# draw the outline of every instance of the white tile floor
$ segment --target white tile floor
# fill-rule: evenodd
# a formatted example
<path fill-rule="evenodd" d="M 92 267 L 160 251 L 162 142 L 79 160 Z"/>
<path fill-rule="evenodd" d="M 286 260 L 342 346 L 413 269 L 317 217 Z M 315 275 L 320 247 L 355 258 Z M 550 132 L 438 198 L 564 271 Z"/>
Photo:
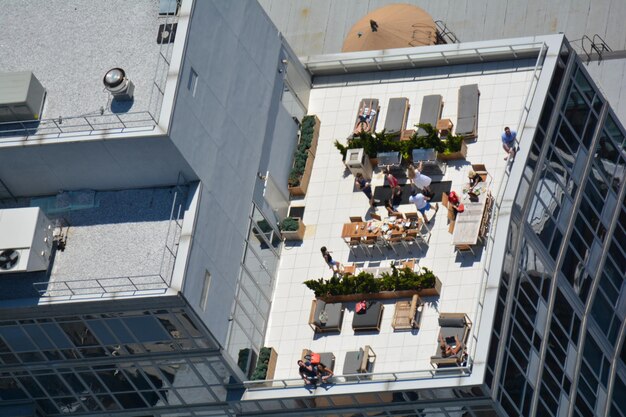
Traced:
<path fill-rule="evenodd" d="M 439 211 L 432 225 L 432 236 L 426 253 L 414 251 L 413 255 L 400 248 L 398 257 L 386 250 L 381 262 L 385 266 L 392 260 L 418 256 L 420 265 L 432 269 L 444 285 L 440 297 L 427 299 L 419 331 L 394 332 L 391 323 L 396 301 L 386 301 L 380 333 L 367 332 L 355 334 L 351 327 L 354 305 L 347 303 L 341 333 L 315 335 L 307 323 L 314 294 L 301 283 L 306 280 L 332 276 L 331 272 L 322 259 L 319 248 L 326 245 L 335 259 L 343 263 L 364 262 L 366 266 L 372 261 L 364 255 L 354 258 L 340 236 L 342 227 L 350 215 L 366 216 L 368 208 L 367 198 L 353 187 L 354 176 L 346 176 L 341 156 L 332 143 L 337 139 L 344 142 L 352 130 L 360 99 L 372 97 L 378 98 L 381 106 L 378 123 L 379 130 L 384 124 L 388 99 L 401 96 L 408 97 L 411 104 L 408 127 L 418 122 L 423 95 L 442 94 L 445 103 L 442 117 L 456 122 L 458 87 L 478 82 L 480 93 L 478 140 L 469 142 L 467 161 L 458 161 L 449 165 L 444 180 L 453 181 L 452 190 L 461 191 L 471 163 L 484 163 L 493 177 L 492 192 L 496 193 L 506 166 L 499 136 L 506 124 L 516 130 L 532 75 L 532 66 L 511 67 L 504 64 L 491 63 L 483 66 L 472 65 L 471 74 L 455 72 L 452 77 L 445 67 L 420 72 L 402 71 L 386 74 L 382 82 L 366 76 L 332 77 L 332 83 L 316 86 L 311 93 L 308 113 L 317 115 L 321 121 L 321 132 L 310 185 L 305 199 L 293 203 L 306 206 L 303 220 L 308 229 L 301 246 L 286 246 L 283 250 L 265 345 L 274 347 L 278 353 L 275 379 L 298 378 L 296 363 L 305 347 L 318 352 L 333 352 L 336 357 L 335 372 L 341 375 L 346 352 L 370 345 L 377 354 L 374 372 L 430 369 L 430 356 L 436 353 L 438 328 L 437 319 L 439 312 L 465 312 L 474 322 L 485 253 L 480 249 L 475 257 L 455 253 L 447 227 L 445 208 Z M 383 184 L 383 174 L 377 169 L 372 182 L 374 186 Z M 352 83 L 345 80 L 371 80 Z"/>

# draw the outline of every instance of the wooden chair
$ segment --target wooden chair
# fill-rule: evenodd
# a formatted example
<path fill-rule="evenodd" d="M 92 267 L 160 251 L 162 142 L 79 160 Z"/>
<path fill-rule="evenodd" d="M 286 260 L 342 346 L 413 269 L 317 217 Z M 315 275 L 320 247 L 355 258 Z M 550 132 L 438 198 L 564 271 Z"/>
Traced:
<path fill-rule="evenodd" d="M 414 270 L 416 263 L 416 259 L 408 259 L 402 263 L 402 268 L 410 268 L 408 269 Z"/>
<path fill-rule="evenodd" d="M 344 276 L 347 275 L 355 275 L 356 273 L 356 265 L 354 264 L 350 264 L 352 265 L 345 265 L 343 266 L 343 270 L 342 272 Z"/>
<path fill-rule="evenodd" d="M 381 216 L 376 213 L 372 213 L 371 216 L 371 218 L 375 220 L 380 221 L 382 220 Z"/>
<path fill-rule="evenodd" d="M 408 220 L 418 219 L 418 215 L 417 212 L 407 212 L 409 213 L 404 213 L 405 218 Z"/>
<path fill-rule="evenodd" d="M 391 235 L 387 240 L 388 245 L 396 255 L 398 254 L 396 250 L 396 246 L 404 246 L 403 239 L 403 233 L 401 232 L 395 232 L 391 234 Z"/>
<path fill-rule="evenodd" d="M 373 250 L 376 249 L 380 252 L 381 255 L 383 255 L 383 252 L 381 248 L 381 244 L 377 235 L 368 235 L 362 242 L 361 247 L 365 250 L 368 255 L 368 256 L 372 257 L 373 255 Z"/>
<path fill-rule="evenodd" d="M 355 222 L 363 222 L 363 220 L 361 216 L 350 216 L 350 222 L 354 223 Z"/>
<path fill-rule="evenodd" d="M 449 202 L 448 195 L 446 193 L 442 193 L 442 196 L 441 201 L 443 206 L 447 208 L 449 207 Z"/>
<path fill-rule="evenodd" d="M 483 182 L 487 183 L 490 176 L 484 164 L 472 164 L 472 169 L 476 174 L 480 175 L 481 178 Z"/>
<path fill-rule="evenodd" d="M 361 240 L 358 238 L 350 238 L 348 242 L 347 242 L 351 253 L 356 257 L 358 257 L 356 251 L 358 249 L 363 249 L 363 248 L 361 244 Z"/>
<path fill-rule="evenodd" d="M 411 246 L 418 246 L 421 251 L 422 245 L 426 243 L 421 235 L 418 230 L 409 230 L 403 237 L 403 242 L 408 252 L 412 253 Z"/>

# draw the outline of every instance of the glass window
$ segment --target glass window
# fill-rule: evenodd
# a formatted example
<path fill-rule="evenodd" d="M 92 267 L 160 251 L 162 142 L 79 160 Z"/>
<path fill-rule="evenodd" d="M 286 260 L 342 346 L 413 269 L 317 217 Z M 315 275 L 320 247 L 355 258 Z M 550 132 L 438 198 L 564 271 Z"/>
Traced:
<path fill-rule="evenodd" d="M 128 328 L 139 342 L 169 341 L 170 339 L 169 335 L 161 325 L 159 321 L 154 316 L 140 316 L 142 317 L 128 318 L 123 319 Z"/>
<path fill-rule="evenodd" d="M 0 327 L 0 334 L 4 339 L 7 345 L 10 346 L 13 352 L 17 352 L 32 351 L 37 350 L 37 348 L 24 331 L 18 326 L 6 326 L 4 327 Z"/>

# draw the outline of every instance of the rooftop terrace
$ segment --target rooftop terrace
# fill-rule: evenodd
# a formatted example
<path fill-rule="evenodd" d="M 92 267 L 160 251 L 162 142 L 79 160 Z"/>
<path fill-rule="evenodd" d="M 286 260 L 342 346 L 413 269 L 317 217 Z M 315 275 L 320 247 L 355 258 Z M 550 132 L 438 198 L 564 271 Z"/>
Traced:
<path fill-rule="evenodd" d="M 158 116 L 169 58 L 174 43 L 157 44 L 157 35 L 160 24 L 175 22 L 176 17 L 159 15 L 159 0 L 139 0 L 131 2 L 120 0 L 93 1 L 83 0 L 68 2 L 62 0 L 38 1 L 20 1 L 0 0 L 0 7 L 3 11 L 0 20 L 4 32 L 0 45 L 0 72 L 32 71 L 48 92 L 41 120 L 65 118 L 64 126 L 52 126 L 42 123 L 38 128 L 50 128 L 43 133 L 55 133 L 59 129 L 91 130 L 89 123 L 96 129 L 98 123 L 113 123 L 118 120 L 113 114 L 120 115 L 121 120 L 130 122 L 141 118 L 144 126 Z M 102 79 L 107 71 L 116 67 L 123 68 L 135 86 L 134 100 L 129 102 L 112 101 L 111 96 L 103 87 Z M 102 109 L 108 118 L 100 118 Z M 79 120 L 69 119 L 81 116 Z"/>
<path fill-rule="evenodd" d="M 432 386 L 431 356 L 437 354 L 438 320 L 439 313 L 466 313 L 473 322 L 473 333 L 480 327 L 481 313 L 479 303 L 484 296 L 486 267 L 492 247 L 480 246 L 473 254 L 456 252 L 448 229 L 446 209 L 440 210 L 430 224 L 432 235 L 424 251 L 397 249 L 398 254 L 386 249 L 369 257 L 360 252 L 352 253 L 341 237 L 342 228 L 351 215 L 371 219 L 366 196 L 354 188 L 354 177 L 347 172 L 338 151 L 333 144 L 336 139 L 344 143 L 352 130 L 360 101 L 364 98 L 378 98 L 381 106 L 376 130 L 383 128 L 389 98 L 408 97 L 411 106 L 408 118 L 408 129 L 418 122 L 423 96 L 433 94 L 442 94 L 444 103 L 442 119 L 449 118 L 456 124 L 459 86 L 477 83 L 480 91 L 477 139 L 468 141 L 467 160 L 451 161 L 444 177 L 435 177 L 433 181 L 451 181 L 453 189 L 461 196 L 471 164 L 484 164 L 492 178 L 490 188 L 493 195 L 497 195 L 510 165 L 505 161 L 500 138 L 504 125 L 517 130 L 525 114 L 524 108 L 536 85 L 533 81 L 541 71 L 536 59 L 507 59 L 502 61 L 379 72 L 325 76 L 315 78 L 308 113 L 317 115 L 321 121 L 321 130 L 310 183 L 305 199 L 291 204 L 305 206 L 303 221 L 307 228 L 302 245 L 286 245 L 282 253 L 265 345 L 272 347 L 279 353 L 274 380 L 284 380 L 272 386 L 302 386 L 296 363 L 304 349 L 320 352 L 333 352 L 336 358 L 335 375 L 342 375 L 346 353 L 369 345 L 375 351 L 374 380 L 423 379 Z M 332 273 L 320 255 L 320 246 L 327 246 L 335 259 L 345 265 L 355 262 L 358 268 L 388 266 L 393 262 L 416 258 L 420 267 L 430 268 L 443 284 L 440 297 L 424 297 L 425 306 L 419 330 L 395 332 L 391 325 L 396 300 L 383 300 L 384 309 L 380 331 L 353 332 L 351 325 L 355 308 L 354 303 L 344 303 L 345 313 L 340 333 L 315 334 L 308 323 L 314 293 L 303 284 L 304 280 L 331 277 Z M 384 174 L 377 168 L 371 181 L 374 187 L 384 186 Z M 471 334 L 467 347 L 471 357 L 475 347 L 475 333 Z M 416 211 L 414 205 L 404 205 L 399 211 Z M 377 213 L 385 218 L 384 207 L 378 207 Z M 334 388 L 336 393 L 345 392 L 341 385 Z M 248 390 L 249 399 L 258 395 Z M 259 396 L 273 395 L 266 391 Z M 400 377 L 398 372 L 408 372 Z"/>
<path fill-rule="evenodd" d="M 53 301 L 84 300 L 141 295 L 156 295 L 165 294 L 171 284 L 172 274 L 181 227 L 187 190 L 183 188 L 156 188 L 105 192 L 83 191 L 61 193 L 56 196 L 18 200 L 18 204 L 4 201 L 1 208 L 32 206 L 39 206 L 58 227 L 65 243 L 64 250 L 53 250 L 48 271 L 0 274 L 0 302 L 3 307 L 18 304 L 46 303 Z M 184 205 L 179 214 L 177 209 L 180 204 Z"/>

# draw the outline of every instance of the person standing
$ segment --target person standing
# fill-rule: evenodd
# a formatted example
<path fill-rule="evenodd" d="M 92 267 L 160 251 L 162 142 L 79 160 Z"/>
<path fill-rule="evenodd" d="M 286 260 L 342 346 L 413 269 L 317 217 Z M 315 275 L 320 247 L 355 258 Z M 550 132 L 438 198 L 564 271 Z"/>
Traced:
<path fill-rule="evenodd" d="M 515 156 L 515 152 L 516 131 L 512 131 L 509 127 L 505 127 L 504 132 L 501 136 L 503 150 L 508 154 L 504 157 L 504 161 L 510 158 L 512 162 Z"/>
<path fill-rule="evenodd" d="M 396 177 L 392 174 L 390 172 L 388 168 L 385 168 L 384 171 L 383 171 L 386 177 L 388 183 L 392 190 L 399 186 L 399 183 Z"/>
<path fill-rule="evenodd" d="M 410 181 L 413 186 L 418 190 L 423 190 L 425 195 L 430 195 L 431 191 L 430 189 L 430 185 L 433 179 L 427 176 L 422 173 L 423 167 L 423 162 L 420 162 L 416 169 L 413 165 L 409 165 L 407 174 Z"/>
<path fill-rule="evenodd" d="M 357 173 L 355 176 L 355 183 L 358 189 L 362 191 L 367 197 L 369 201 L 370 207 L 374 207 L 374 203 L 375 203 L 373 195 L 370 182 L 365 179 L 361 173 Z"/>
<path fill-rule="evenodd" d="M 417 210 L 421 213 L 423 218 L 426 223 L 430 222 L 426 215 L 426 211 L 429 211 L 432 207 L 429 202 L 430 198 L 425 196 L 421 193 L 414 193 L 409 197 L 409 202 L 415 204 Z M 435 205 L 435 215 L 437 212 L 439 207 L 437 202 Z"/>
<path fill-rule="evenodd" d="M 332 269 L 334 274 L 336 273 L 340 273 L 341 264 L 337 261 L 333 259 L 330 253 L 324 245 L 322 248 L 321 246 L 321 252 L 324 259 L 330 269 Z"/>

